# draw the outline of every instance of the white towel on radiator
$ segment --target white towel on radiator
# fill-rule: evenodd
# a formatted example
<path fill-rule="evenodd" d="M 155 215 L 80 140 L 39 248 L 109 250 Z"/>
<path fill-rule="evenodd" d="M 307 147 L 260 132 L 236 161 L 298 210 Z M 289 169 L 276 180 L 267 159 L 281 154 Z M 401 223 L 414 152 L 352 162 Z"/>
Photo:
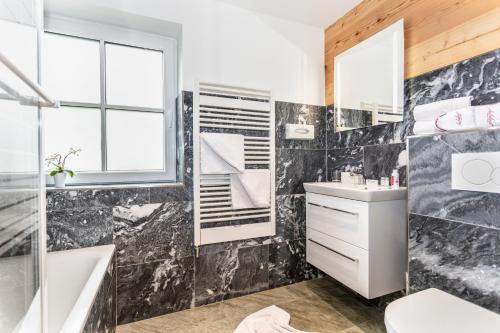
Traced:
<path fill-rule="evenodd" d="M 448 99 L 426 104 L 414 106 L 413 114 L 415 121 L 433 121 L 438 117 L 448 112 L 465 108 L 471 106 L 471 100 L 469 96 L 467 97 Z"/>
<path fill-rule="evenodd" d="M 200 152 L 201 174 L 230 174 L 243 172 L 245 167 L 244 154 L 244 136 L 237 134 L 215 133 L 200 133 Z"/>
<path fill-rule="evenodd" d="M 238 174 L 231 174 L 231 189 L 232 209 L 258 208 L 270 207 L 270 187 L 271 181 L 270 170 L 264 169 L 250 169 Z"/>
<path fill-rule="evenodd" d="M 306 332 L 297 330 L 289 326 L 290 316 L 286 311 L 274 305 L 273 305 L 256 312 L 248 316 L 241 322 L 233 333 L 306 333 Z"/>

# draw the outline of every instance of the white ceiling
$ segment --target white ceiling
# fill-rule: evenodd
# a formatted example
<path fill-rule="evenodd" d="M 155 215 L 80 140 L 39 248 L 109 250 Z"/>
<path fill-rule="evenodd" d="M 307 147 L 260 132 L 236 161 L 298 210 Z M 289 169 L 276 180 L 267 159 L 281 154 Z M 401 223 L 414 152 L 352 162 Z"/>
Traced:
<path fill-rule="evenodd" d="M 363 0 L 218 0 L 226 3 L 258 12 L 305 24 L 319 27 L 325 29 Z"/>

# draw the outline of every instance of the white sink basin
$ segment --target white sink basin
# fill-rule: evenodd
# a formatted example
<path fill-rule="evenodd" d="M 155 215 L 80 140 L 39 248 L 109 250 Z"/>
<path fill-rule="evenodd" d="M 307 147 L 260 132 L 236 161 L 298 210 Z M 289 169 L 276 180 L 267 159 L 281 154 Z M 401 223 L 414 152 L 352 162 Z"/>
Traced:
<path fill-rule="evenodd" d="M 307 193 L 308 192 L 344 198 L 369 202 L 399 200 L 405 200 L 407 191 L 405 186 L 395 189 L 384 187 L 368 187 L 365 185 L 360 185 L 341 183 L 335 183 L 331 182 L 329 183 L 304 183 L 304 187 Z"/>

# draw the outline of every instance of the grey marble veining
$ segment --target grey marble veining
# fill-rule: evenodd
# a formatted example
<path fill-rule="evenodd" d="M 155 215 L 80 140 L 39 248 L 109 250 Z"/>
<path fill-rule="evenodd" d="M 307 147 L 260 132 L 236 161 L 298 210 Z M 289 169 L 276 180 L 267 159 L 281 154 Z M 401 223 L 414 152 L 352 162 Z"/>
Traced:
<path fill-rule="evenodd" d="M 482 131 L 460 133 L 451 133 L 442 135 L 414 138 L 409 139 L 409 208 L 411 213 L 464 222 L 474 224 L 500 228 L 500 194 L 494 193 L 455 190 L 451 190 L 451 159 L 453 153 L 468 153 L 494 151 L 500 151 L 500 130 Z"/>
<path fill-rule="evenodd" d="M 128 207 L 118 206 L 113 209 L 114 241 L 117 248 L 117 261 L 119 266 L 141 263 L 174 257 L 184 257 L 193 255 L 193 207 L 191 202 L 166 202 L 161 204 L 136 205 Z"/>
<path fill-rule="evenodd" d="M 299 194 L 304 193 L 303 182 L 321 182 L 326 181 L 326 165 L 325 150 L 284 149 L 276 149 L 276 191 L 277 195 L 292 194 Z"/>
<path fill-rule="evenodd" d="M 303 166 L 304 158 L 303 150 L 293 149 L 276 149 L 276 195 L 293 194 L 297 194 L 304 193 L 303 183 L 304 165 Z"/>
<path fill-rule="evenodd" d="M 304 167 L 303 182 L 326 182 L 326 150 L 304 150 L 303 163 Z"/>
<path fill-rule="evenodd" d="M 46 210 L 48 211 L 74 208 L 78 207 L 78 192 L 80 191 L 74 190 L 62 190 L 56 189 L 58 190 L 48 190 L 46 193 Z"/>
<path fill-rule="evenodd" d="M 409 259 L 410 289 L 414 292 L 432 287 L 440 289 L 496 312 L 500 314 L 500 230 L 460 223 L 429 217 L 411 214 L 410 219 Z"/>
<path fill-rule="evenodd" d="M 379 125 L 340 132 L 336 132 L 329 134 L 330 138 L 328 140 L 328 149 L 353 148 L 362 146 L 373 145 L 400 143 L 405 139 L 401 137 L 401 128 L 400 130 L 401 123 L 393 123 L 389 124 Z"/>
<path fill-rule="evenodd" d="M 406 144 L 390 144 L 388 145 L 384 145 L 368 146 L 364 147 L 364 175 L 366 179 L 373 179 L 380 180 L 381 177 L 390 177 L 392 173 L 393 169 L 398 169 L 400 182 L 401 186 L 406 186 L 406 171 L 407 159 Z"/>
<path fill-rule="evenodd" d="M 118 267 L 117 274 L 117 318 L 118 324 L 122 324 L 190 308 L 193 300 L 194 280 L 194 257 L 187 257 L 185 258 L 175 258 L 143 264 L 133 265 Z"/>
<path fill-rule="evenodd" d="M 335 171 L 360 173 L 363 173 L 364 163 L 363 159 L 364 155 L 364 147 L 360 147 L 356 148 L 335 149 L 327 151 L 327 157 L 328 179 L 331 180 L 332 178 L 332 173 Z"/>
<path fill-rule="evenodd" d="M 338 114 L 337 126 L 341 127 L 354 128 L 352 129 L 367 127 L 372 125 L 372 112 L 356 109 L 341 108 L 341 109 L 336 111 Z"/>
<path fill-rule="evenodd" d="M 204 254 L 196 258 L 195 293 L 195 305 L 199 306 L 230 298 L 239 296 L 266 289 L 268 288 L 268 264 L 269 250 L 268 245 L 258 245 L 260 246 L 247 247 L 214 253 Z"/>
<path fill-rule="evenodd" d="M 83 208 L 58 211 L 52 211 L 47 213 L 47 243 L 48 251 L 55 251 L 64 250 L 101 245 L 111 244 L 113 240 L 112 215 L 110 208 L 98 208 L 96 209 Z"/>
<path fill-rule="evenodd" d="M 331 149 L 335 147 L 335 130 L 336 124 L 335 113 L 335 109 L 334 105 L 330 105 L 326 107 L 326 149 Z"/>
<path fill-rule="evenodd" d="M 269 284 L 270 288 L 273 288 L 310 279 L 315 278 L 318 276 L 317 270 L 306 262 L 306 257 L 305 253 L 306 249 L 306 243 L 304 238 L 299 240 L 287 240 L 283 242 L 275 242 L 270 245 L 269 250 Z"/>
<path fill-rule="evenodd" d="M 47 211 L 77 208 L 85 208 L 110 207 L 118 205 L 124 205 L 141 204 L 149 202 L 149 188 L 145 187 L 133 187 L 131 188 L 100 188 L 90 189 L 86 188 L 80 189 L 52 189 L 47 192 Z"/>
<path fill-rule="evenodd" d="M 283 102 L 277 101 L 275 105 L 276 147 L 281 148 L 310 149 L 326 149 L 326 108 L 323 106 L 317 106 L 302 104 Z M 314 126 L 315 134 L 314 140 L 295 140 L 285 139 L 285 124 L 305 124 Z"/>
<path fill-rule="evenodd" d="M 182 103 L 181 104 L 182 111 L 180 114 L 178 125 L 178 130 L 182 130 L 180 135 L 183 139 L 183 145 L 184 149 L 193 147 L 193 92 L 187 91 L 183 91 L 181 94 Z"/>
<path fill-rule="evenodd" d="M 282 195 L 276 197 L 276 234 L 275 238 L 283 241 L 286 240 L 293 240 L 304 239 L 306 236 L 306 218 L 305 195 L 301 194 L 302 195 Z"/>

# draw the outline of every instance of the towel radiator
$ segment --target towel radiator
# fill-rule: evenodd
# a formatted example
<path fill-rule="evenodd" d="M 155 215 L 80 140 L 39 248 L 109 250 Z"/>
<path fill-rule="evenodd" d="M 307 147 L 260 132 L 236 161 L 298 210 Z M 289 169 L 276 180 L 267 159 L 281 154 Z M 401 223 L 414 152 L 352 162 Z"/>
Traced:
<path fill-rule="evenodd" d="M 270 91 L 252 89 L 201 82 L 197 82 L 194 89 L 193 158 L 194 194 L 195 246 L 275 235 L 275 129 L 274 102 Z M 200 135 L 203 132 L 231 133 L 244 135 L 244 141 L 245 169 L 269 169 L 271 174 L 270 203 L 269 208 L 258 208 L 233 210 L 231 200 L 230 175 L 200 175 Z"/>

